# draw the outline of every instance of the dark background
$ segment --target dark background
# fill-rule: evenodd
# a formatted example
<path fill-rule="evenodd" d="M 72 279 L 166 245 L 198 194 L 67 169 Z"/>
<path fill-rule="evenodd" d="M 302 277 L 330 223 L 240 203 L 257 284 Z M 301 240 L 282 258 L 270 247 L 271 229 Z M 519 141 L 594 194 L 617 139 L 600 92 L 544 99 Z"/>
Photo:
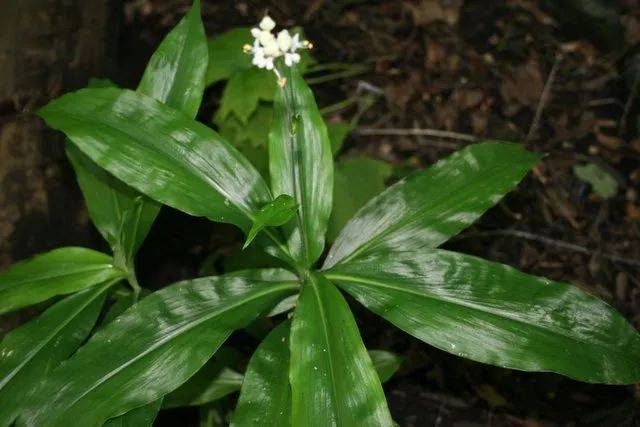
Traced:
<path fill-rule="evenodd" d="M 347 62 L 366 66 L 367 73 L 312 86 L 322 107 L 362 93 L 379 95 L 345 145 L 348 154 L 364 154 L 393 163 L 399 176 L 406 170 L 423 167 L 469 143 L 472 137 L 520 141 L 532 150 L 549 154 L 519 188 L 447 247 L 509 264 L 531 273 L 571 283 L 608 301 L 638 327 L 640 311 L 640 156 L 638 84 L 640 65 L 640 7 L 636 1 L 430 0 L 408 1 L 203 1 L 203 16 L 209 37 L 238 25 L 254 25 L 267 10 L 283 27 L 301 25 L 316 47 L 313 55 L 321 62 Z M 134 87 L 154 48 L 188 8 L 190 1 L 176 0 L 5 0 L 0 3 L 0 269 L 30 255 L 68 244 L 106 249 L 97 232 L 92 228 L 71 168 L 65 158 L 60 135 L 47 129 L 32 111 L 53 97 L 85 85 L 89 77 L 109 77 L 124 87 Z M 385 387 L 393 417 L 401 426 L 438 426 L 639 425 L 637 387 L 588 385 L 551 374 L 532 374 L 494 368 L 457 358 L 423 344 L 353 304 L 367 347 L 393 350 L 406 356 L 401 370 Z M 198 274 L 199 266 L 210 253 L 227 253 L 241 245 L 237 231 L 164 208 L 138 258 L 141 282 L 152 289 Z M 572 173 L 573 165 L 596 163 L 618 182 L 618 194 L 605 201 Z M 160 415 L 160 425 L 192 425 L 198 417 L 191 409 Z M 209 124 L 220 94 L 220 86 L 208 89 L 198 118 Z M 37 308 L 0 319 L 0 335 L 31 316 Z M 232 342 L 249 356 L 256 341 L 240 333 Z M 330 120 L 348 120 L 355 112 L 348 108 L 330 115 Z M 430 130 L 444 130 L 464 134 L 451 138 L 436 138 Z M 406 129 L 421 129 L 421 135 L 409 135 Z M 364 128 L 377 129 L 371 136 Z"/>

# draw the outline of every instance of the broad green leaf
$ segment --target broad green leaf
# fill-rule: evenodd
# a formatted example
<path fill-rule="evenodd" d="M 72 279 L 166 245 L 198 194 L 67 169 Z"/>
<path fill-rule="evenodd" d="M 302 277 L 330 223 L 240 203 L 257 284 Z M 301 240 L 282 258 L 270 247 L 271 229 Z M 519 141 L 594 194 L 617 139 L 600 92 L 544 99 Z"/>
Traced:
<path fill-rule="evenodd" d="M 95 334 L 76 354 L 48 376 L 36 399 L 32 401 L 22 421 L 26 425 L 64 426 L 72 419 L 81 419 L 85 425 L 99 425 L 107 419 L 118 416 L 156 400 L 178 387 L 199 370 L 234 330 L 246 326 L 262 313 L 266 312 L 279 301 L 295 291 L 298 285 L 294 282 L 256 280 L 257 277 L 279 277 L 279 272 L 248 271 L 227 276 L 209 277 L 185 281 L 168 287 L 145 298 Z"/>
<path fill-rule="evenodd" d="M 393 248 L 418 251 L 439 246 L 471 224 L 515 186 L 541 157 L 515 144 L 489 142 L 471 145 L 438 162 L 428 169 L 414 174 L 395 184 L 367 203 L 348 223 L 337 238 L 326 259 L 324 269 L 349 260 L 363 258 L 373 253 L 382 253 Z"/>
<path fill-rule="evenodd" d="M 218 113 L 223 119 L 233 113 L 241 122 L 246 123 L 251 115 L 256 111 L 260 101 L 271 101 L 276 93 L 277 79 L 273 72 L 265 69 L 259 69 L 254 67 L 249 69 L 235 73 L 229 80 L 223 91 L 222 97 L 220 101 L 220 109 Z"/>
<path fill-rule="evenodd" d="M 333 200 L 333 208 L 329 222 L 327 233 L 327 241 L 334 241 L 346 224 L 366 202 L 383 191 L 385 187 L 385 183 L 390 177 L 392 173 L 392 167 L 385 162 L 369 158 L 359 157 L 351 157 L 342 160 L 336 164 L 334 175 Z"/>
<path fill-rule="evenodd" d="M 88 249 L 77 247 L 66 247 L 53 250 L 15 264 L 0 275 L 0 314 L 45 301 L 57 295 L 63 295 L 79 291 L 118 277 L 123 277 L 123 272 L 114 267 L 112 258 L 104 254 Z"/>
<path fill-rule="evenodd" d="M 102 425 L 105 427 L 152 427 L 160 409 L 162 404 L 162 398 L 143 406 L 133 409 L 126 413 L 118 417 L 107 420 L 108 421 Z"/>
<path fill-rule="evenodd" d="M 265 159 L 267 159 L 266 153 L 266 149 L 268 145 L 268 136 L 271 125 L 273 113 L 273 107 L 269 104 L 265 103 L 261 103 L 250 117 L 245 124 L 233 114 L 222 117 L 219 109 L 215 116 L 213 121 L 218 127 L 220 134 L 240 150 L 244 147 L 265 148 Z"/>
<path fill-rule="evenodd" d="M 435 249 L 424 249 L 420 252 L 396 250 L 381 251 L 339 266 L 325 274 L 368 308 L 417 338 L 448 352 L 480 362 L 527 371 L 552 371 L 583 381 L 616 384 L 626 384 L 640 381 L 640 335 L 609 305 L 575 287 L 522 273 L 508 266 L 457 253 Z"/>
<path fill-rule="evenodd" d="M 327 123 L 327 127 L 328 135 L 331 145 L 333 155 L 336 156 L 341 149 L 344 142 L 349 133 L 353 130 L 353 126 L 349 123 L 337 122 L 339 123 Z"/>
<path fill-rule="evenodd" d="M 251 56 L 243 52 L 243 45 L 252 43 L 253 38 L 250 32 L 250 28 L 244 27 L 232 29 L 208 40 L 208 55 L 209 61 L 205 84 L 210 85 L 222 80 L 230 79 L 235 73 L 252 68 Z"/>
<path fill-rule="evenodd" d="M 121 240 L 123 235 L 132 240 L 133 256 L 146 237 L 161 206 L 154 201 L 143 196 L 139 193 L 121 182 L 107 172 L 103 170 L 71 143 L 67 141 L 66 146 L 67 156 L 70 160 L 76 173 L 77 180 L 82 192 L 92 221 L 115 253 L 124 255 L 124 246 Z M 130 211 L 139 210 L 138 222 L 123 224 L 124 215 L 130 216 Z M 144 197 L 144 202 L 140 208 L 136 208 L 136 199 L 140 197 Z"/>
<path fill-rule="evenodd" d="M 296 426 L 326 426 L 330 425 L 349 426 L 364 425 L 391 426 L 392 422 L 380 381 L 362 341 L 354 319 L 346 302 L 334 285 L 321 276 L 313 275 L 303 284 L 291 329 L 291 360 L 290 377 L 292 392 L 292 424 Z"/>
<path fill-rule="evenodd" d="M 398 370 L 404 358 L 392 352 L 381 350 L 369 350 L 369 355 L 372 361 L 374 367 L 382 383 L 388 381 Z"/>
<path fill-rule="evenodd" d="M 271 331 L 258 347 L 249 362 L 235 412 L 232 419 L 231 426 L 266 426 L 283 427 L 291 425 L 291 390 L 289 382 L 289 364 L 290 354 L 289 347 L 290 321 L 285 321 Z"/>
<path fill-rule="evenodd" d="M 282 226 L 291 220 L 296 213 L 297 205 L 295 199 L 288 195 L 282 194 L 276 198 L 261 209 L 254 217 L 253 224 L 247 236 L 243 249 L 244 249 L 254 240 L 258 233 L 266 227 L 271 227 Z"/>
<path fill-rule="evenodd" d="M 34 320 L 19 327 L 8 333 L 0 344 L 0 426 L 9 426 L 23 409 L 38 383 L 49 374 L 51 370 L 68 357 L 79 347 L 91 331 L 99 314 L 105 298 L 106 291 L 114 282 L 109 282 L 104 285 L 85 290 L 68 297 L 56 303 Z"/>
<path fill-rule="evenodd" d="M 225 347 L 221 347 L 216 353 L 213 358 L 206 363 L 199 371 L 177 389 L 165 396 L 163 404 L 163 408 L 170 408 L 188 406 L 199 406 L 219 399 L 239 390 L 242 384 L 243 379 L 243 375 L 235 370 L 240 368 L 239 360 L 243 356 L 231 348 Z"/>
<path fill-rule="evenodd" d="M 268 145 L 268 135 L 271 124 L 273 109 L 271 105 L 267 103 L 261 102 L 255 112 L 251 115 L 245 124 L 232 113 L 223 118 L 222 117 L 219 109 L 212 121 L 216 124 L 221 135 L 225 138 L 233 145 L 249 160 L 266 180 L 269 176 L 269 163 L 267 147 Z"/>
<path fill-rule="evenodd" d="M 104 89 L 86 89 L 65 95 L 51 102 L 40 110 L 40 115 L 54 128 L 65 132 L 75 145 L 93 160 L 119 179 L 156 200 L 195 216 L 205 216 L 215 221 L 232 223 L 247 231 L 253 213 L 270 201 L 270 193 L 264 181 L 254 167 L 234 148 L 221 138 L 217 133 L 180 112 L 133 91 L 108 88 Z"/>
<path fill-rule="evenodd" d="M 71 161 L 76 172 L 79 184 L 85 198 L 91 219 L 105 239 L 109 242 L 116 256 L 119 265 L 132 269 L 131 265 L 135 254 L 147 235 L 160 209 L 160 205 L 129 187 L 99 167 L 72 144 L 67 144 L 67 154 Z M 152 56 L 137 90 L 141 93 L 195 117 L 200 104 L 204 88 L 204 78 L 207 66 L 206 40 L 200 16 L 199 2 L 195 1 L 193 8 L 181 22 L 169 33 Z M 92 79 L 88 87 L 96 88 L 115 87 L 110 81 Z M 128 220 L 123 222 L 127 215 Z"/>
<path fill-rule="evenodd" d="M 121 226 L 118 239 L 119 244 L 114 250 L 114 259 L 117 266 L 126 266 L 126 270 L 129 274 L 129 280 L 137 280 L 131 275 L 134 270 L 133 260 L 148 231 L 141 233 L 137 232 L 141 228 L 149 230 L 157 215 L 159 207 L 156 202 L 152 201 L 145 196 L 140 195 L 134 199 L 131 207 L 124 212 L 121 221 Z"/>
<path fill-rule="evenodd" d="M 138 87 L 138 91 L 174 108 L 182 111 L 190 117 L 195 117 L 201 102 L 205 85 L 208 63 L 208 50 L 205 32 L 200 14 L 200 0 L 195 0 L 191 10 L 165 38 L 151 58 L 140 83 Z"/>
<path fill-rule="evenodd" d="M 294 197 L 299 207 L 295 220 L 284 227 L 288 239 L 289 253 L 306 267 L 313 265 L 320 256 L 324 248 L 325 234 L 332 206 L 333 168 L 333 158 L 325 124 L 319 113 L 311 90 L 305 83 L 296 67 L 282 67 L 281 73 L 286 80 L 284 87 L 278 89 L 274 105 L 274 114 L 269 139 L 269 151 L 271 184 L 274 194 L 288 194 Z"/>
<path fill-rule="evenodd" d="M 615 196 L 618 191 L 618 183 L 613 177 L 599 166 L 593 163 L 589 163 L 585 165 L 574 165 L 573 170 L 574 174 L 581 180 L 590 184 L 596 194 L 604 199 L 607 199 Z"/>

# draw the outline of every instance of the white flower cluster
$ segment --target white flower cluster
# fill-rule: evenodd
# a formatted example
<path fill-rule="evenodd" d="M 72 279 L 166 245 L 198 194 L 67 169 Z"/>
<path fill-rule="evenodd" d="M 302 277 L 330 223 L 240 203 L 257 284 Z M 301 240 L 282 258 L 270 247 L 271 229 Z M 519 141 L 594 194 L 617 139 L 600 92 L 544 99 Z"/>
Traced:
<path fill-rule="evenodd" d="M 290 67 L 299 62 L 301 58 L 299 53 L 296 52 L 300 49 L 308 49 L 312 48 L 312 44 L 306 40 L 301 40 L 298 34 L 291 36 L 288 30 L 284 29 L 276 35 L 272 32 L 276 25 L 272 18 L 265 16 L 259 24 L 258 28 L 252 28 L 251 33 L 254 38 L 253 45 L 244 45 L 244 51 L 253 55 L 252 63 L 257 67 L 276 71 L 274 67 L 274 61 L 280 57 L 284 57 L 285 64 Z"/>

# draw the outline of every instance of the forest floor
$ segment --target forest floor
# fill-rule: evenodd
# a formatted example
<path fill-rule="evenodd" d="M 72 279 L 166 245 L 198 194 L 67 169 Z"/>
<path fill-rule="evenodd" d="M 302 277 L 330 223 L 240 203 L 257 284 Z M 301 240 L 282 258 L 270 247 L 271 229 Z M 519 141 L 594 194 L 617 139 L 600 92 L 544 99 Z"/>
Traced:
<path fill-rule="evenodd" d="M 638 328 L 640 321 L 640 158 L 638 83 L 628 76 L 639 76 L 640 60 L 629 66 L 634 50 L 628 47 L 640 42 L 640 11 L 630 9 L 634 1 L 622 2 L 622 18 L 608 27 L 603 24 L 594 32 L 593 21 L 565 10 L 558 13 L 542 2 L 527 0 L 315 1 L 206 1 L 202 8 L 209 37 L 236 26 L 254 24 L 267 11 L 283 26 L 300 25 L 317 47 L 313 54 L 317 61 L 355 64 L 365 72 L 313 85 L 321 108 L 349 99 L 356 102 L 329 115 L 329 121 L 349 120 L 361 99 L 375 99 L 345 143 L 346 154 L 365 154 L 392 163 L 397 172 L 423 167 L 480 138 L 519 141 L 531 150 L 548 154 L 520 186 L 472 227 L 461 234 L 447 247 L 515 266 L 524 271 L 573 284 L 610 302 Z M 400 352 L 406 359 L 397 375 L 385 385 L 393 417 L 402 426 L 456 426 L 639 425 L 638 390 L 634 387 L 589 385 L 551 374 L 532 374 L 492 367 L 460 359 L 421 343 L 357 307 L 356 314 L 367 346 Z M 195 274 L 206 255 L 227 244 L 230 230 L 165 209 L 141 253 L 140 267 L 148 282 L 162 284 Z M 189 1 L 126 0 L 119 45 L 119 83 L 134 85 L 156 44 L 187 9 Z M 596 165 L 602 176 L 596 178 L 614 194 L 605 196 L 575 174 L 574 166 Z M 207 92 L 199 118 L 208 123 L 221 95 L 219 87 Z M 159 424 L 180 417 L 187 425 L 194 413 L 181 411 L 160 417 Z"/>

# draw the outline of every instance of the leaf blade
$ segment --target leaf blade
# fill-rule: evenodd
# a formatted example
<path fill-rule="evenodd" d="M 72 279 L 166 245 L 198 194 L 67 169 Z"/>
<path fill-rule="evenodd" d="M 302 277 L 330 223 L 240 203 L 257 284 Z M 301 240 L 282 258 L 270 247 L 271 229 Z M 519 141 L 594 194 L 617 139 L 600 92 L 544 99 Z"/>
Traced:
<path fill-rule="evenodd" d="M 254 167 L 236 150 L 211 129 L 191 119 L 182 113 L 143 95 L 127 90 L 106 88 L 102 89 L 86 89 L 64 95 L 45 106 L 38 112 L 51 127 L 65 132 L 71 141 L 94 161 L 121 180 L 158 201 L 195 216 L 204 216 L 216 221 L 231 223 L 248 230 L 250 216 L 271 199 L 268 187 Z"/>
<path fill-rule="evenodd" d="M 377 372 L 381 382 L 384 383 L 390 379 L 398 370 L 403 360 L 403 357 L 397 354 L 383 350 L 369 350 L 369 355 L 376 371 Z"/>
<path fill-rule="evenodd" d="M 200 368 L 235 329 L 246 326 L 257 316 L 294 291 L 298 285 L 290 282 L 253 280 L 260 272 L 249 272 L 226 276 L 210 277 L 181 282 L 146 297 L 95 334 L 75 355 L 49 376 L 37 398 L 32 401 L 22 421 L 27 425 L 40 425 L 63 426 L 70 419 L 81 419 L 88 425 L 99 425 L 107 419 L 117 416 L 158 399 L 183 383 Z"/>
<path fill-rule="evenodd" d="M 200 13 L 200 0 L 195 0 L 190 11 L 164 39 L 151 58 L 140 82 L 137 91 L 153 98 L 169 106 L 182 111 L 193 118 L 197 115 L 203 95 L 208 64 L 208 50 L 204 27 Z"/>
<path fill-rule="evenodd" d="M 358 257 L 365 257 L 370 253 L 395 248 L 419 250 L 438 246 L 471 224 L 486 210 L 497 202 L 518 183 L 540 158 L 537 154 L 528 152 L 516 144 L 489 142 L 471 145 L 438 162 L 424 171 L 419 172 L 395 184 L 370 201 L 350 220 L 337 238 L 324 264 L 325 269 Z"/>
<path fill-rule="evenodd" d="M 531 371 L 550 371 L 588 382 L 619 383 L 637 382 L 640 378 L 640 336 L 612 307 L 572 286 L 525 274 L 504 265 L 457 253 L 434 249 L 418 253 L 401 251 L 373 254 L 364 259 L 340 265 L 326 275 L 365 306 L 417 338 L 448 352 L 481 362 L 509 368 Z"/>
<path fill-rule="evenodd" d="M 49 308 L 37 318 L 8 333 L 0 344 L 0 425 L 5 426 L 10 425 L 24 408 L 36 384 L 55 367 L 73 353 L 90 333 L 97 319 L 105 299 L 106 290 L 113 284 L 113 282 L 77 293 L 60 301 Z"/>
<path fill-rule="evenodd" d="M 324 249 L 325 235 L 332 206 L 333 172 L 333 157 L 325 123 L 320 114 L 311 91 L 304 81 L 296 67 L 285 67 L 281 72 L 287 83 L 276 92 L 271 130 L 269 134 L 269 164 L 272 190 L 276 194 L 291 194 L 299 206 L 296 222 L 284 228 L 288 238 L 289 252 L 307 267 L 313 265 Z"/>
<path fill-rule="evenodd" d="M 0 275 L 0 314 L 45 301 L 57 295 L 69 294 L 123 276 L 123 272 L 114 267 L 112 258 L 107 255 L 89 249 L 77 247 L 64 247 L 47 252 L 15 264 Z"/>
<path fill-rule="evenodd" d="M 151 427 L 160 410 L 162 402 L 162 398 L 143 406 L 134 409 L 118 417 L 107 420 L 103 427 Z"/>
<path fill-rule="evenodd" d="M 256 425 L 285 426 L 291 425 L 291 392 L 289 382 L 289 360 L 290 356 L 289 347 L 290 321 L 285 321 L 272 330 L 258 347 L 252 357 L 247 368 L 235 412 L 230 426 L 252 426 Z"/>
<path fill-rule="evenodd" d="M 277 197 L 271 202 L 264 206 L 255 216 L 253 220 L 253 224 L 248 234 L 245 242 L 242 249 L 245 249 L 253 241 L 260 231 L 267 227 L 275 227 L 283 225 L 290 221 L 296 212 L 297 206 L 296 202 L 291 196 L 282 194 Z"/>
<path fill-rule="evenodd" d="M 291 364 L 290 377 L 292 393 L 292 424 L 309 426 L 340 425 L 393 425 L 390 416 L 380 381 L 361 339 L 352 315 L 346 302 L 332 283 L 320 276 L 312 276 L 303 285 L 291 328 Z"/>

